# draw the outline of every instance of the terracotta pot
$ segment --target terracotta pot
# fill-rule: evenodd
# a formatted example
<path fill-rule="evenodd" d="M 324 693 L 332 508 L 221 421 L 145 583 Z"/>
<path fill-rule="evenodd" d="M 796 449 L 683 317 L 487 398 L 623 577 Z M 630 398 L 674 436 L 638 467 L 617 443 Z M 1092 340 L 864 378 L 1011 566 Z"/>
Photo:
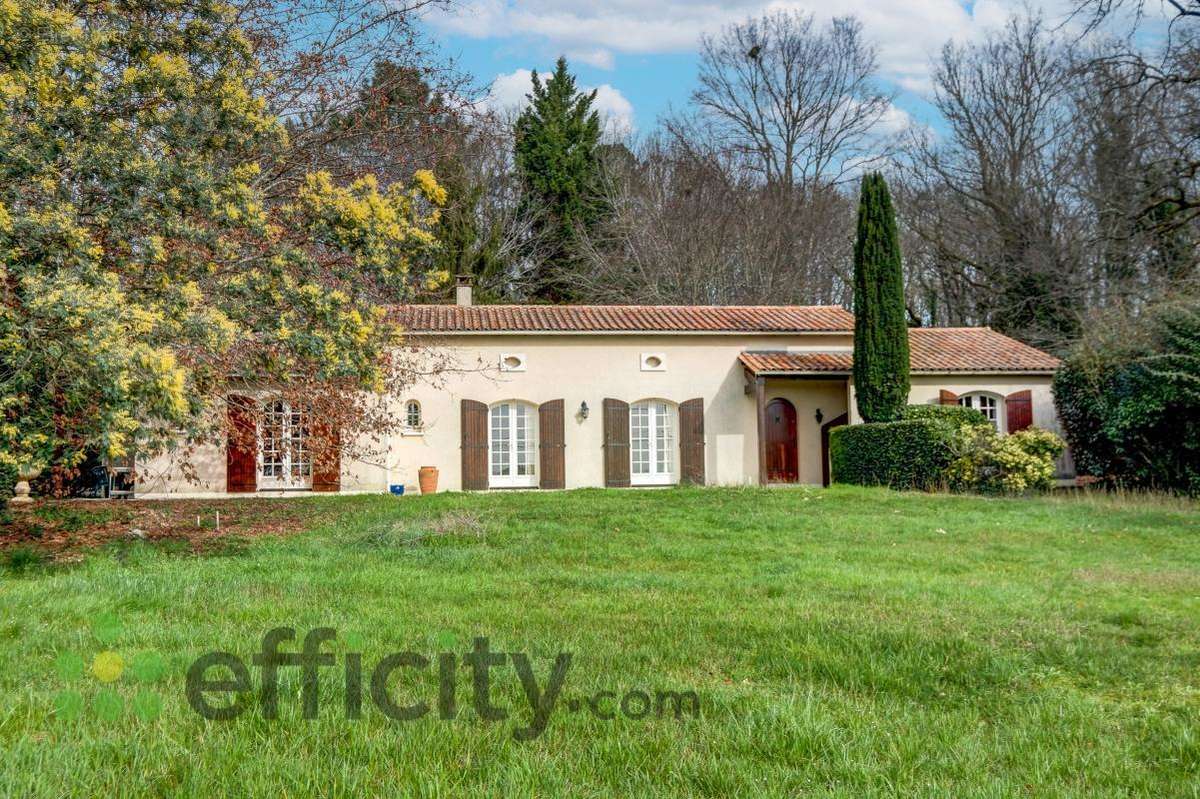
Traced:
<path fill-rule="evenodd" d="M 436 492 L 437 488 L 439 471 L 436 467 L 427 466 L 419 468 L 418 476 L 421 494 L 431 494 Z"/>

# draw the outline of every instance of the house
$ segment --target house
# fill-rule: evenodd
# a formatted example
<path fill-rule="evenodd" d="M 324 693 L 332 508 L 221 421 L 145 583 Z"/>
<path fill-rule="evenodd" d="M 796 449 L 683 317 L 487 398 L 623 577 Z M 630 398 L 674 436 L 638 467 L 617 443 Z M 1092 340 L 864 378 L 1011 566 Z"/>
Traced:
<path fill-rule="evenodd" d="M 469 286 L 461 286 L 455 305 L 413 305 L 394 309 L 399 322 L 426 347 L 434 347 L 461 368 L 443 376 L 439 385 L 414 385 L 406 395 L 386 398 L 404 424 L 404 432 L 382 443 L 383 451 L 373 458 L 343 457 L 337 469 L 318 475 L 304 459 L 302 416 L 277 401 L 259 409 L 257 447 L 209 447 L 191 455 L 192 479 L 184 479 L 170 453 L 138 464 L 138 494 L 151 496 L 318 490 L 380 493 L 397 484 L 414 491 L 420 466 L 439 469 L 438 490 L 658 486 L 686 483 L 730 485 L 828 482 L 828 431 L 836 425 L 857 423 L 852 373 L 853 315 L 838 306 L 629 306 L 471 305 Z M 1031 426 L 1059 429 L 1049 387 L 1058 359 L 987 328 L 911 328 L 911 403 L 958 403 L 980 409 L 1003 434 Z"/>

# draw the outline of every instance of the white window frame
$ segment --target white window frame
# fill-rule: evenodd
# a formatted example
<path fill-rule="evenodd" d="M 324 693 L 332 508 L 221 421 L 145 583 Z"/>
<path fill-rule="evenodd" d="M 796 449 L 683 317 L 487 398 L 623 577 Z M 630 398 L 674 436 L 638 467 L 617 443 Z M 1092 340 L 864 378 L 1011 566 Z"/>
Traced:
<path fill-rule="evenodd" d="M 678 407 L 675 403 L 659 399 L 647 399 L 630 404 L 630 484 L 636 486 L 673 485 L 679 483 L 679 463 L 680 457 Z M 639 434 L 642 416 L 646 419 L 644 440 Z M 644 459 L 647 471 L 638 471 Z M 640 443 L 645 440 L 645 447 Z M 640 457 L 644 451 L 645 458 Z"/>
<path fill-rule="evenodd" d="M 415 399 L 410 399 L 405 401 L 403 410 L 404 414 L 404 432 L 410 434 L 419 434 L 423 432 L 424 428 L 424 424 L 423 409 L 420 402 Z M 415 406 L 417 419 L 415 425 L 412 420 L 412 407 Z"/>
<path fill-rule="evenodd" d="M 257 482 L 259 490 L 311 490 L 313 469 L 312 454 L 308 446 L 309 432 L 305 430 L 303 411 L 294 410 L 291 404 L 282 400 L 269 400 L 264 403 L 257 430 Z M 273 417 L 279 417 L 279 430 L 278 441 L 268 435 L 268 422 Z M 300 431 L 294 431 L 298 418 Z M 267 473 L 268 465 L 272 474 Z"/>
<path fill-rule="evenodd" d="M 981 411 L 992 424 L 997 433 L 1006 434 L 1006 423 L 1005 400 L 1003 396 L 994 392 L 986 391 L 973 391 L 959 395 L 957 403 L 961 406 L 971 408 Z M 994 413 L 994 418 L 988 414 L 988 410 L 980 400 L 988 400 L 993 403 L 991 409 Z"/>
<path fill-rule="evenodd" d="M 488 464 L 489 486 L 495 488 L 530 488 L 538 486 L 538 443 L 538 410 L 535 404 L 518 400 L 505 400 L 490 405 L 488 416 Z M 506 465 L 508 474 L 501 473 Z M 497 434 L 504 436 L 502 441 Z"/>
<path fill-rule="evenodd" d="M 640 370 L 646 372 L 665 372 L 667 368 L 665 353 L 659 352 L 642 352 L 639 359 Z"/>
<path fill-rule="evenodd" d="M 526 355 L 523 353 L 501 353 L 499 357 L 499 370 L 502 372 L 522 372 L 526 371 Z M 512 364 L 508 363 L 509 359 L 516 362 Z"/>

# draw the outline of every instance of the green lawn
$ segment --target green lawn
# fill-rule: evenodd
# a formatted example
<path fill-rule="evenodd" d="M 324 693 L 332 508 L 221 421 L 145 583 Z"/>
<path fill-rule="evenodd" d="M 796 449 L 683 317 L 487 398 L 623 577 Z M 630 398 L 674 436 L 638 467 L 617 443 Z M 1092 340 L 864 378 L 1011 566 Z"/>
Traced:
<path fill-rule="evenodd" d="M 1200 511 L 1185 502 L 1072 498 L 986 499 L 839 488 L 827 491 L 702 489 L 298 499 L 336 512 L 300 535 L 254 539 L 201 555 L 138 542 L 111 547 L 80 562 L 0 576 L 0 795 L 159 795 L 652 796 L 1200 796 Z M 263 671 L 249 664 L 268 628 L 337 629 L 336 667 L 320 668 L 318 719 L 302 720 L 300 668 L 280 668 L 279 719 L 263 719 L 258 691 Z M 485 722 L 473 710 L 471 673 L 460 660 L 477 636 L 487 636 L 492 650 L 527 654 L 538 685 L 544 688 L 558 652 L 574 654 L 557 703 L 540 737 L 517 741 L 533 714 L 511 660 L 491 671 L 493 703 L 511 713 L 506 720 Z M 385 654 L 409 650 L 435 659 L 429 670 L 400 669 L 389 686 L 396 705 L 425 700 L 434 708 L 420 721 L 391 721 L 364 694 L 361 720 L 345 717 L 345 652 L 361 652 L 366 677 Z M 235 720 L 204 721 L 185 699 L 185 674 L 195 658 L 214 649 L 235 653 L 247 663 L 253 687 Z M 694 690 L 700 699 L 700 717 L 600 718 L 568 705 L 610 690 L 617 695 Z M 438 719 L 438 653 L 458 652 L 456 719 Z M 109 648 L 127 664 L 111 692 L 90 670 L 94 656 Z M 143 667 L 157 654 L 166 659 L 163 677 Z M 89 668 L 75 674 L 72 655 Z"/>

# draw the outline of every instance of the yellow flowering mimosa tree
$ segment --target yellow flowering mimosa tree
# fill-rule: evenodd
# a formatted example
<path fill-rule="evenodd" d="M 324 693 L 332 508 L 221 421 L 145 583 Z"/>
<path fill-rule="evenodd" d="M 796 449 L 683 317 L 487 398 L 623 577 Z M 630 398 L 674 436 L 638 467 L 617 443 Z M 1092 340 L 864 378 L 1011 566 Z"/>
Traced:
<path fill-rule="evenodd" d="M 321 171 L 299 182 L 278 180 L 274 169 L 288 151 L 288 135 L 261 95 L 268 81 L 230 6 L 214 0 L 95 1 L 0 0 L 0 462 L 15 465 L 39 464 L 70 470 L 89 451 L 112 457 L 161 449 L 185 430 L 191 441 L 224 434 L 222 401 L 239 385 L 275 386 L 324 406 L 313 413 L 342 414 L 337 426 L 370 426 L 367 396 L 404 377 L 389 352 L 397 333 L 388 322 L 383 306 L 411 289 L 446 279 L 428 268 L 438 211 L 446 196 L 431 172 L 417 171 L 410 185 L 381 186 L 368 174 L 342 185 Z"/>

